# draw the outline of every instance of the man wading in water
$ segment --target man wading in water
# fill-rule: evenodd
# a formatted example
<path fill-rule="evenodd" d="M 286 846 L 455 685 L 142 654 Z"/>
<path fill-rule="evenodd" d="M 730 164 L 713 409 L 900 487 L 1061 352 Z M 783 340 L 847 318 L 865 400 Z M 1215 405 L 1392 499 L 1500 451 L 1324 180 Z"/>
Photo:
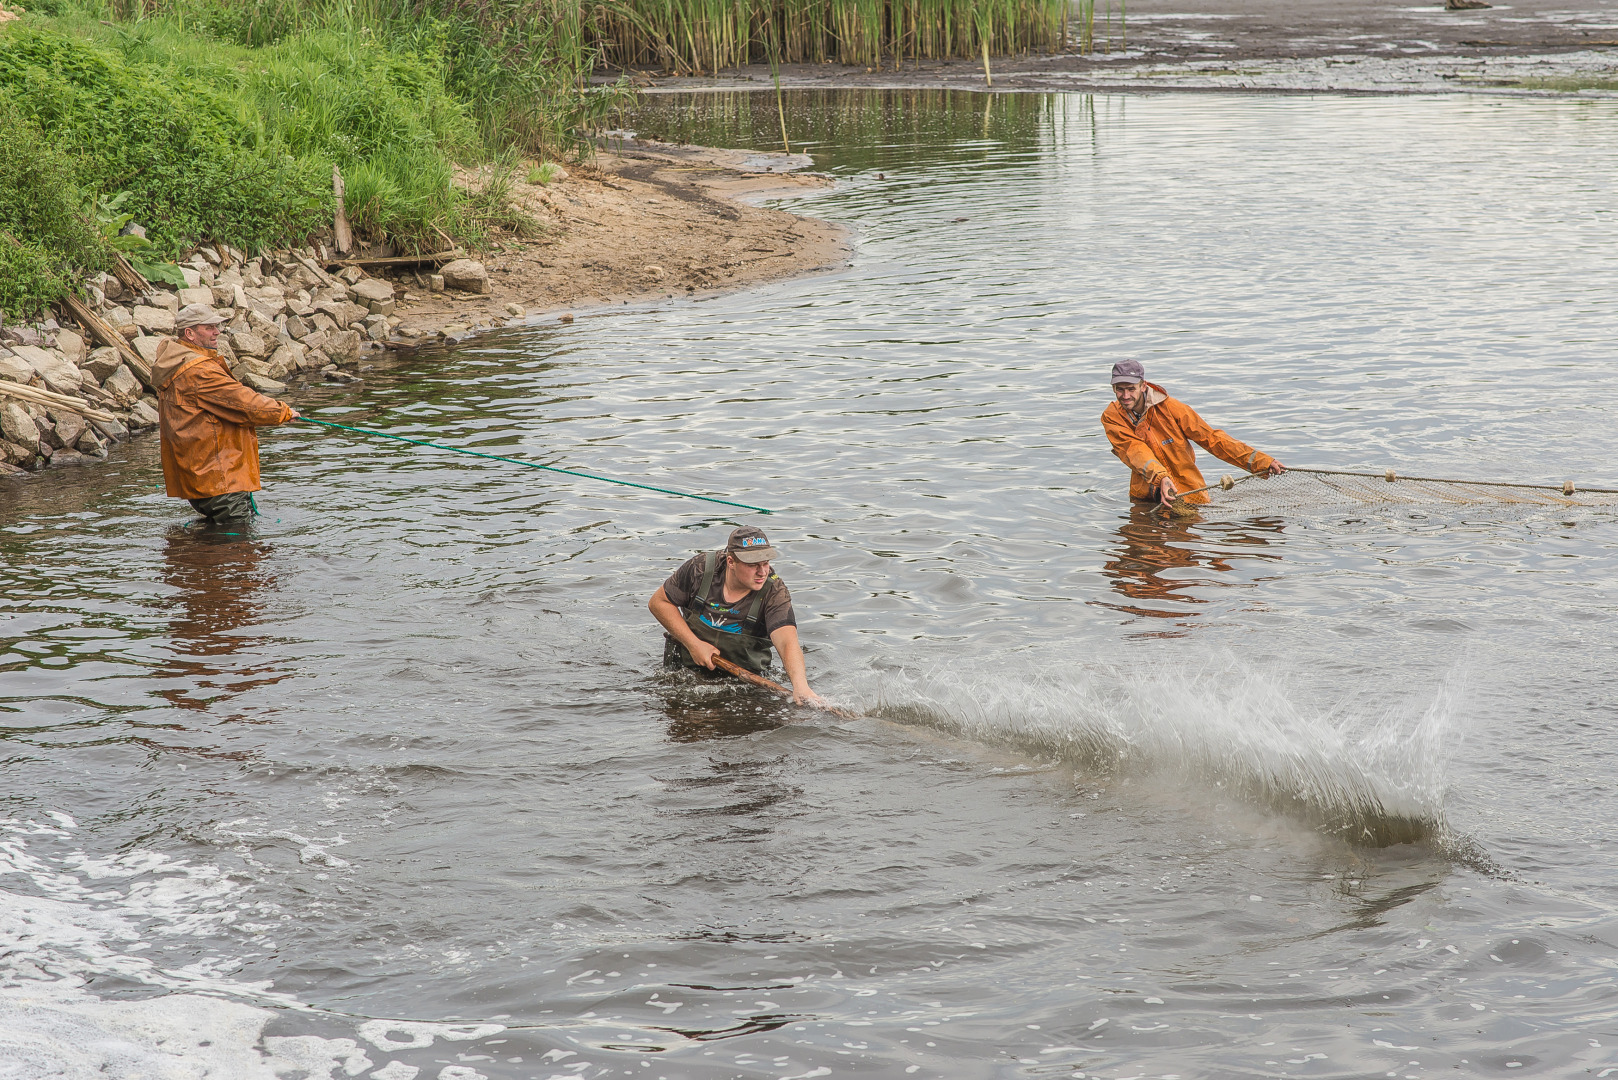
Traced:
<path fill-rule="evenodd" d="M 1276 476 L 1286 471 L 1281 462 L 1209 426 L 1194 410 L 1169 396 L 1162 387 L 1145 381 L 1143 364 L 1129 359 L 1113 365 L 1111 379 L 1116 400 L 1104 412 L 1101 420 L 1114 452 L 1131 470 L 1130 498 L 1170 506 L 1181 492 L 1194 491 L 1207 485 L 1196 463 L 1193 442 L 1227 463 L 1257 474 Z M 1185 497 L 1185 503 L 1206 504 L 1210 496 L 1200 491 Z"/>
<path fill-rule="evenodd" d="M 733 530 L 723 551 L 700 553 L 685 563 L 650 597 L 649 610 L 666 631 L 665 665 L 713 670 L 716 655 L 760 675 L 769 667 L 771 645 L 779 652 L 796 701 L 823 704 L 808 684 L 789 591 L 783 581 L 771 571 L 771 562 L 780 555 L 760 528 L 743 527 Z"/>
<path fill-rule="evenodd" d="M 224 523 L 248 521 L 256 511 L 251 493 L 260 489 L 257 428 L 284 424 L 300 416 L 292 408 L 258 393 L 236 380 L 215 350 L 223 318 L 203 303 L 184 307 L 175 318 L 178 340 L 165 338 L 158 347 L 153 368 L 153 385 L 159 400 L 161 452 L 167 496 L 187 499 L 209 522 Z"/>

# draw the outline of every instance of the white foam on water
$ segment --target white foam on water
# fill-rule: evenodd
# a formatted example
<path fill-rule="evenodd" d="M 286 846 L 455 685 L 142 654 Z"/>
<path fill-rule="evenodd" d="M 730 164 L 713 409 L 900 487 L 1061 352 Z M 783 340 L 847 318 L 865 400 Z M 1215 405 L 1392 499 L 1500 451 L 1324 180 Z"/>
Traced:
<path fill-rule="evenodd" d="M 145 1001 L 102 1001 L 64 982 L 0 988 L 0 1076 L 9 1080 L 97 1077 L 162 1080 L 225 1076 L 270 1080 L 275 1076 L 264 1057 L 254 1048 L 271 1013 L 242 1003 L 197 995 L 173 995 Z"/>
<path fill-rule="evenodd" d="M 264 1037 L 263 1030 L 276 1013 L 268 1009 L 213 996 L 180 992 L 141 1000 L 102 1000 L 65 981 L 36 982 L 0 988 L 0 1080 L 283 1080 L 291 1075 L 320 1080 L 359 1075 L 374 1064 L 354 1040 L 310 1036 Z M 394 1078 L 405 1068 L 394 1061 Z"/>
<path fill-rule="evenodd" d="M 251 900 L 247 884 L 216 867 L 142 848 L 109 857 L 88 854 L 76 843 L 77 824 L 65 814 L 49 813 L 46 820 L 0 819 L 0 1080 L 287 1080 L 336 1080 L 368 1073 L 377 1080 L 409 1080 L 422 1070 L 399 1060 L 373 1062 L 364 1042 L 385 1053 L 432 1046 L 435 1041 L 474 1042 L 506 1030 L 504 1024 L 374 1020 L 360 1023 L 356 1038 L 264 1034 L 267 1024 L 290 1009 L 309 1015 L 305 1005 L 264 983 L 235 979 L 239 958 L 209 954 L 209 940 L 245 938 L 272 949 L 264 934 L 284 916 L 276 906 Z M 283 831 L 266 834 L 298 844 L 304 861 L 343 865 L 320 846 L 343 840 L 314 840 Z M 137 999 L 97 997 L 87 987 L 112 978 L 151 992 Z M 474 1080 L 482 1074 L 467 1066 L 449 1066 L 437 1073 L 444 1080 Z M 183 941 L 186 961 L 170 964 L 152 957 Z"/>
<path fill-rule="evenodd" d="M 903 722 L 921 723 L 977 742 L 1058 759 L 1104 775 L 1170 775 L 1269 810 L 1296 814 L 1349 839 L 1380 842 L 1443 834 L 1447 760 L 1456 740 L 1454 686 L 1447 681 L 1422 698 L 1391 709 L 1358 708 L 1352 700 L 1326 709 L 1312 704 L 1292 678 L 1241 664 L 1224 654 L 1197 667 L 1158 665 L 1147 667 L 1040 665 L 1023 674 L 979 672 L 954 664 L 919 675 L 888 675 L 878 689 L 879 715 Z"/>
<path fill-rule="evenodd" d="M 287 829 L 270 828 L 262 819 L 246 818 L 214 825 L 214 830 L 218 835 L 237 842 L 273 840 L 285 840 L 297 846 L 300 862 L 304 864 L 320 864 L 336 869 L 347 869 L 350 864 L 345 860 L 331 853 L 327 847 L 348 844 L 348 840 L 340 835 L 328 838 L 308 837 Z M 240 848 L 238 853 L 246 855 L 246 848 Z"/>
<path fill-rule="evenodd" d="M 50 823 L 28 819 L 0 819 L 0 1080 L 199 1080 L 204 1077 L 273 1080 L 291 1075 L 330 1077 L 337 1068 L 353 1075 L 370 1063 L 354 1040 L 304 1036 L 263 1038 L 264 1027 L 277 1013 L 264 1004 L 300 1007 L 292 997 L 272 991 L 268 982 L 245 982 L 228 977 L 238 962 L 192 948 L 186 962 L 175 964 L 152 958 L 155 944 L 214 935 L 243 914 L 264 914 L 221 869 L 142 849 L 110 857 L 92 856 L 74 846 L 77 824 L 65 814 L 50 813 Z M 152 997 L 104 1000 L 85 989 L 92 980 L 110 978 L 153 989 Z"/>
<path fill-rule="evenodd" d="M 451 1041 L 464 1041 L 479 1040 L 506 1031 L 505 1026 L 497 1023 L 461 1023 L 405 1021 L 379 1019 L 362 1022 L 358 1029 L 361 1036 L 379 1049 L 386 1051 L 431 1047 L 436 1037 Z"/>
<path fill-rule="evenodd" d="M 95 857 L 75 848 L 62 854 L 35 854 L 33 844 L 43 842 L 50 848 L 72 841 L 72 831 L 29 820 L 0 819 L 0 962 L 0 988 L 37 981 L 81 985 L 96 977 L 114 976 L 139 984 L 173 990 L 209 992 L 295 1006 L 293 998 L 273 992 L 267 982 L 242 982 L 220 973 L 238 966 L 236 958 L 203 956 L 175 966 L 146 955 L 156 941 L 200 938 L 218 933 L 244 916 L 274 916 L 273 906 L 249 902 L 241 895 L 244 887 L 219 868 L 140 849 L 111 857 Z"/>

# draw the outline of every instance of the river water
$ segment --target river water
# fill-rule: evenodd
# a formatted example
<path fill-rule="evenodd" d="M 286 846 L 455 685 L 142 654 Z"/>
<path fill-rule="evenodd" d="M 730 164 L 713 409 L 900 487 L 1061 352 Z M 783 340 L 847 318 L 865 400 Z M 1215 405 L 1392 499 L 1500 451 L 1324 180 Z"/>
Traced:
<path fill-rule="evenodd" d="M 1615 535 L 1611 511 L 1371 507 L 1160 523 L 1133 510 L 1099 427 L 1108 364 L 1127 355 L 1218 425 L 1293 464 L 1618 486 L 1608 435 L 1618 393 L 1613 101 L 793 94 L 788 131 L 840 183 L 790 206 L 849 224 L 856 246 L 849 271 L 716 298 L 686 299 L 491 335 L 456 352 L 376 366 L 362 386 L 312 390 L 300 403 L 316 416 L 767 506 L 761 515 L 308 428 L 266 434 L 263 515 L 249 535 L 208 533 L 161 493 L 155 441 L 120 446 L 107 466 L 0 489 L 5 785 L 0 830 L 0 1076 L 492 1078 L 1597 1075 L 1618 1069 Z M 768 527 L 795 598 L 813 685 L 869 717 L 850 722 L 666 672 L 645 600 L 678 562 L 743 521 Z M 643 132 L 772 148 L 773 97 L 654 102 L 634 123 Z"/>

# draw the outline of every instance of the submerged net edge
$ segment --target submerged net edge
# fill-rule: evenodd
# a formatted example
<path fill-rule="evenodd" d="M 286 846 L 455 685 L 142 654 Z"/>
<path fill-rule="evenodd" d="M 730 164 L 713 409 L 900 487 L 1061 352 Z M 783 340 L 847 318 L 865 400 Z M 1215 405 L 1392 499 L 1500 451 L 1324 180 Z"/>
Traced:
<path fill-rule="evenodd" d="M 1289 472 L 1279 477 L 1247 479 L 1228 491 L 1215 488 L 1207 492 L 1210 502 L 1191 508 L 1198 512 L 1233 512 L 1361 506 L 1367 507 L 1512 506 L 1576 509 L 1618 507 L 1618 492 L 1590 491 L 1564 495 L 1559 487 L 1532 488 L 1477 482 L 1401 479 L 1387 481 L 1383 477 Z"/>

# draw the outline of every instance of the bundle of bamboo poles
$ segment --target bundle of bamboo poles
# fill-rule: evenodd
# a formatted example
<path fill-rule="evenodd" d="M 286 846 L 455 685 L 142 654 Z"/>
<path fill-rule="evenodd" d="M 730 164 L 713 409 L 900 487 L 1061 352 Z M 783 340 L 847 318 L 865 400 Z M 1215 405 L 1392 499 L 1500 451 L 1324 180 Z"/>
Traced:
<path fill-rule="evenodd" d="M 752 63 L 838 63 L 876 67 L 910 61 L 962 58 L 1057 50 L 1067 46 L 1069 0 L 624 0 L 597 8 L 594 23 L 602 56 L 612 64 L 628 67 L 656 67 L 687 74 L 711 73 Z"/>

